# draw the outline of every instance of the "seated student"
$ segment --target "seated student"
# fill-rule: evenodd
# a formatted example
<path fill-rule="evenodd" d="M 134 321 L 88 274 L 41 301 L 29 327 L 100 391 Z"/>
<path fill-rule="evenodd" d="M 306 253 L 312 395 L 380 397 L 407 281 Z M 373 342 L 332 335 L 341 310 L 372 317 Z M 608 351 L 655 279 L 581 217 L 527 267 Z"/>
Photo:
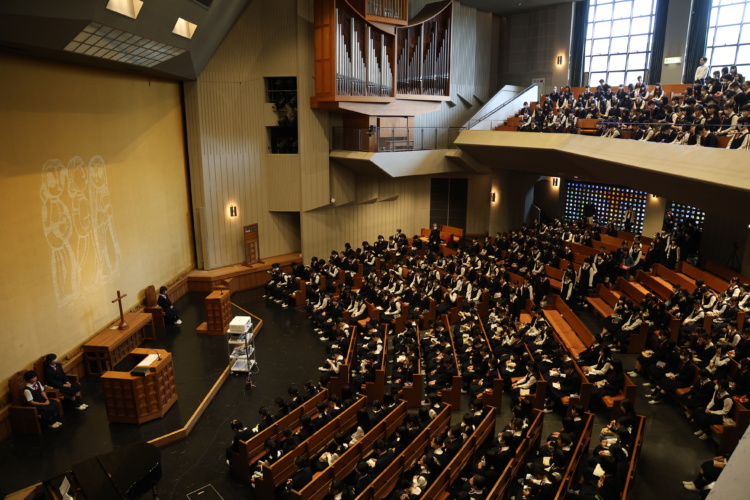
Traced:
<path fill-rule="evenodd" d="M 292 478 L 289 478 L 285 484 L 283 496 L 285 498 L 289 498 L 292 490 L 299 492 L 308 484 L 312 481 L 313 475 L 307 459 L 303 456 L 298 456 L 295 460 L 295 466 L 297 467 L 297 471 Z"/>
<path fill-rule="evenodd" d="M 44 372 L 46 385 L 58 390 L 64 398 L 75 402 L 75 408 L 82 411 L 87 409 L 88 405 L 84 404 L 81 399 L 81 387 L 79 383 L 70 382 L 55 354 L 49 354 L 45 356 L 44 367 Z"/>
<path fill-rule="evenodd" d="M 715 386 L 715 390 L 704 411 L 697 411 L 692 414 L 698 429 L 694 434 L 703 440 L 709 439 L 710 431 L 712 425 L 722 424 L 724 417 L 728 415 L 732 408 L 733 402 L 732 398 L 728 391 L 729 387 L 729 383 L 725 378 L 717 382 Z"/>
<path fill-rule="evenodd" d="M 181 325 L 182 322 L 179 316 L 179 312 L 175 306 L 172 303 L 167 293 L 167 287 L 163 286 L 159 290 L 160 294 L 157 300 L 157 304 L 161 307 L 164 312 L 167 324 Z"/>
<path fill-rule="evenodd" d="M 275 422 L 275 419 L 273 415 L 271 415 L 270 411 L 267 406 L 263 406 L 259 408 L 260 422 L 252 429 L 252 433 L 256 434 L 262 431 L 267 428 Z"/>
<path fill-rule="evenodd" d="M 592 407 L 603 407 L 603 397 L 608 396 L 615 396 L 624 388 L 624 376 L 622 364 L 621 360 L 612 360 L 612 370 L 609 370 L 604 378 L 594 383 L 591 392 L 591 397 L 590 399 Z"/>
<path fill-rule="evenodd" d="M 52 400 L 48 398 L 41 383 L 39 381 L 35 371 L 31 370 L 24 373 L 24 379 L 26 383 L 23 393 L 27 406 L 35 407 L 39 413 L 42 421 L 42 424 L 54 429 L 59 427 L 63 424 L 59 421 L 60 415 L 60 409 L 59 404 L 56 400 Z"/>
<path fill-rule="evenodd" d="M 660 403 L 663 397 L 668 394 L 674 393 L 676 389 L 690 387 L 695 373 L 696 367 L 691 358 L 690 352 L 686 349 L 678 349 L 677 352 L 680 361 L 677 365 L 655 382 L 652 392 L 645 397 L 649 400 L 649 404 L 655 405 Z"/>
<path fill-rule="evenodd" d="M 714 390 L 714 385 L 710 377 L 710 372 L 702 368 L 699 375 L 699 378 L 691 387 L 690 391 L 677 397 L 678 402 L 686 409 L 686 415 L 689 419 L 693 413 L 707 406 L 711 400 L 712 394 Z"/>
<path fill-rule="evenodd" d="M 688 490 L 693 491 L 710 490 L 724 469 L 731 455 L 729 452 L 715 457 L 710 460 L 703 463 L 700 468 L 699 473 L 693 481 L 683 481 L 683 487 Z"/>

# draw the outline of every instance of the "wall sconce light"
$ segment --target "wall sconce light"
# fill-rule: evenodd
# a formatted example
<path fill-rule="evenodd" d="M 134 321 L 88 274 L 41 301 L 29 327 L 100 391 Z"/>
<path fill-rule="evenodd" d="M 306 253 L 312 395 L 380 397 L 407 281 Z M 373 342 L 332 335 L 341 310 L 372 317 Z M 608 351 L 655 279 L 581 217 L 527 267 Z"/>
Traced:
<path fill-rule="evenodd" d="M 658 195 L 654 194 L 652 194 L 652 197 L 653 199 L 657 199 L 658 197 Z"/>
<path fill-rule="evenodd" d="M 497 193 L 493 192 L 491 194 L 491 202 L 493 202 L 493 204 L 496 200 L 496 194 Z"/>
<path fill-rule="evenodd" d="M 562 55 L 558 55 L 557 58 L 557 65 L 560 66 L 563 64 L 563 57 Z"/>
<path fill-rule="evenodd" d="M 237 207 L 234 205 L 233 205 L 229 207 L 230 217 L 236 217 L 237 215 Z"/>
<path fill-rule="evenodd" d="M 559 187 L 559 183 L 560 179 L 559 177 L 553 177 L 552 180 L 552 186 L 555 187 Z"/>

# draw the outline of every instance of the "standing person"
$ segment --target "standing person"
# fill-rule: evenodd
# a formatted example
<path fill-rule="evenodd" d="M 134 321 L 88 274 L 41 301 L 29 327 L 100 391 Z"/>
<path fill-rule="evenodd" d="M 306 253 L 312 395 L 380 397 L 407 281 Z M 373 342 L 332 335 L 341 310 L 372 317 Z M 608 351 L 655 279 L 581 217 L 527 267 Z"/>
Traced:
<path fill-rule="evenodd" d="M 433 222 L 429 237 L 429 243 L 433 251 L 439 251 L 441 242 L 440 231 L 437 224 Z"/>
<path fill-rule="evenodd" d="M 45 356 L 44 369 L 45 380 L 46 384 L 57 390 L 62 394 L 64 398 L 75 401 L 75 408 L 82 411 L 89 407 L 81 401 L 81 388 L 80 384 L 70 381 L 64 371 L 55 354 L 49 354 Z"/>
<path fill-rule="evenodd" d="M 173 305 L 167 293 L 167 288 L 163 285 L 160 289 L 160 294 L 158 298 L 157 302 L 164 312 L 167 323 L 172 324 L 181 325 L 182 322 L 179 316 L 179 312 L 177 308 Z"/>
<path fill-rule="evenodd" d="M 62 424 L 59 419 L 60 415 L 60 408 L 59 403 L 55 400 L 50 400 L 44 391 L 43 385 L 38 381 L 38 377 L 35 371 L 31 370 L 24 373 L 24 378 L 26 385 L 23 391 L 23 395 L 28 406 L 35 407 L 41 417 L 42 423 L 53 429 L 60 427 Z"/>
<path fill-rule="evenodd" d="M 700 58 L 700 65 L 696 68 L 694 80 L 703 83 L 708 73 L 707 59 L 705 56 Z"/>
<path fill-rule="evenodd" d="M 632 227 L 634 219 L 634 213 L 631 206 L 628 206 L 625 212 L 624 217 L 624 231 L 627 232 L 631 232 Z"/>

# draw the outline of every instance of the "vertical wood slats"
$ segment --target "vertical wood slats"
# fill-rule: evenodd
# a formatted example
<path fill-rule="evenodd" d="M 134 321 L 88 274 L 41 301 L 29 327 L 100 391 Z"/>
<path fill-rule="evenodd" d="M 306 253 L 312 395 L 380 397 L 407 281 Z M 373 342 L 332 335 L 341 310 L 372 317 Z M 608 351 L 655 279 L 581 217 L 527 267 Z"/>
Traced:
<path fill-rule="evenodd" d="M 429 224 L 429 177 L 391 179 L 354 175 L 354 189 L 349 178 L 346 189 L 355 192 L 357 203 L 378 200 L 373 203 L 334 206 L 330 204 L 331 186 L 329 153 L 330 125 L 337 118 L 309 108 L 309 102 L 314 93 L 313 3 L 306 0 L 278 0 L 274 2 L 252 2 L 241 17 L 196 82 L 185 83 L 185 100 L 195 225 L 199 262 L 206 269 L 237 263 L 244 259 L 241 225 L 257 222 L 260 226 L 260 256 L 267 257 L 302 250 L 306 261 L 313 255 L 324 256 L 348 240 L 356 249 L 364 239 L 371 241 L 379 234 L 386 236 L 399 228 L 411 236 Z M 489 83 L 489 63 L 492 15 L 454 3 L 453 64 L 452 96 L 487 98 Z M 299 155 L 271 155 L 267 153 L 267 113 L 262 112 L 265 100 L 264 77 L 297 76 Z M 489 218 L 485 194 L 489 197 L 489 181 L 483 175 L 470 178 L 470 193 L 477 206 L 470 205 L 469 232 L 486 231 Z M 475 111 L 474 106 L 468 109 L 460 102 L 453 108 L 444 104 L 440 111 L 417 117 L 415 126 L 444 126 L 461 124 Z M 228 217 L 229 204 L 238 205 L 239 215 L 235 220 Z M 379 201 L 394 196 L 393 201 Z"/>

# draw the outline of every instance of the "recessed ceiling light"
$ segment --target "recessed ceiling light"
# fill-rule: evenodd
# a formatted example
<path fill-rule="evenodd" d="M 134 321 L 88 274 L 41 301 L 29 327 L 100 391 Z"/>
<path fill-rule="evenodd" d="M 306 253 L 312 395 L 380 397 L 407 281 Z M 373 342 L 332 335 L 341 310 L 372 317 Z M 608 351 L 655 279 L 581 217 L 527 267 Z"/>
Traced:
<path fill-rule="evenodd" d="M 142 0 L 109 0 L 106 9 L 128 17 L 134 19 L 136 19 L 143 5 Z"/>
<path fill-rule="evenodd" d="M 173 33 L 188 39 L 191 39 L 194 33 L 197 28 L 197 25 L 179 17 L 171 33 Z"/>

